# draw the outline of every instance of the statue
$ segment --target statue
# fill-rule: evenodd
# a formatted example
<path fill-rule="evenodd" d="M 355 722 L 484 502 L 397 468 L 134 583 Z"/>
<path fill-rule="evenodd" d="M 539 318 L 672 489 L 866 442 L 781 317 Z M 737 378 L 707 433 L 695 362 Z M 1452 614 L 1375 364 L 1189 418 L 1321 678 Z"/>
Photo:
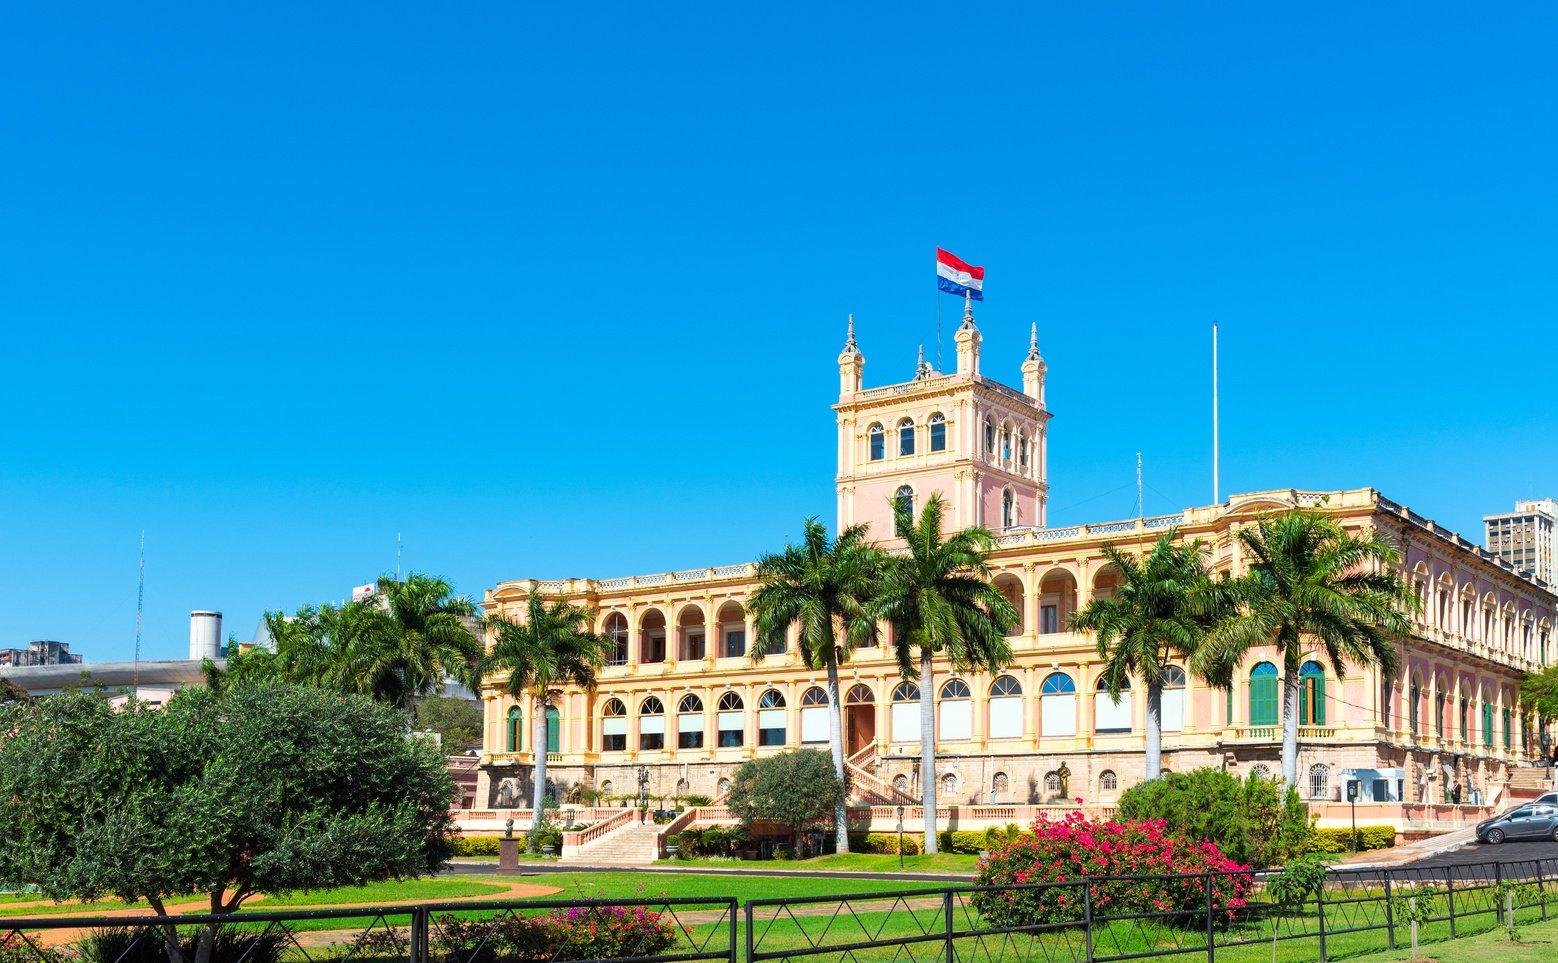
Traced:
<path fill-rule="evenodd" d="M 510 818 L 505 821 L 505 838 L 510 839 L 514 838 L 513 833 L 514 820 Z"/>
<path fill-rule="evenodd" d="M 1069 779 L 1071 772 L 1064 761 L 1056 772 L 1059 778 L 1059 795 L 1063 798 L 1068 797 L 1068 791 Z"/>

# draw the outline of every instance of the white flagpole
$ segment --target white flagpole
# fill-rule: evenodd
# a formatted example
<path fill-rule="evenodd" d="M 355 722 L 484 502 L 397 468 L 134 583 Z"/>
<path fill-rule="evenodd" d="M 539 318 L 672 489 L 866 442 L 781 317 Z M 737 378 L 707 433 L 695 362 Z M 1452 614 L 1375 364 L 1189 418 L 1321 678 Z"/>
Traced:
<path fill-rule="evenodd" d="M 1213 385 L 1212 410 L 1213 432 L 1213 467 L 1214 505 L 1220 505 L 1219 450 L 1218 374 L 1218 326 L 1215 319 L 1212 326 L 1212 377 Z"/>

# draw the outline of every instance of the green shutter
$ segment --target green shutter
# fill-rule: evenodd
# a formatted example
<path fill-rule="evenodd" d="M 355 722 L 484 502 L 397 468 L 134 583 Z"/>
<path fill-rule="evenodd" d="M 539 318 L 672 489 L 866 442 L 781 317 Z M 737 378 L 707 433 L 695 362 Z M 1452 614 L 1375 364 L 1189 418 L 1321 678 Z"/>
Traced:
<path fill-rule="evenodd" d="M 560 712 L 554 707 L 548 705 L 546 709 L 547 741 L 547 752 L 552 753 L 560 753 Z"/>
<path fill-rule="evenodd" d="M 1484 742 L 1485 746 L 1490 747 L 1494 745 L 1494 731 L 1493 708 L 1491 703 L 1485 702 L 1483 706 L 1483 728 Z"/>
<path fill-rule="evenodd" d="M 509 735 L 508 744 L 510 752 L 518 752 L 522 747 L 522 712 L 516 708 L 509 713 Z"/>
<path fill-rule="evenodd" d="M 1275 726 L 1278 722 L 1277 681 L 1275 674 L 1268 675 L 1252 676 L 1250 683 L 1250 719 L 1249 724 L 1253 727 Z"/>
<path fill-rule="evenodd" d="M 1231 685 L 1225 692 L 1226 700 L 1226 724 L 1232 726 L 1234 712 L 1233 707 L 1233 690 Z"/>
<path fill-rule="evenodd" d="M 1509 749 L 1512 744 L 1512 731 L 1511 726 L 1512 722 L 1511 711 L 1506 708 L 1503 713 L 1504 748 Z"/>
<path fill-rule="evenodd" d="M 1410 689 L 1410 730 L 1413 735 L 1417 735 L 1419 731 L 1419 711 L 1420 689 L 1415 683 Z"/>

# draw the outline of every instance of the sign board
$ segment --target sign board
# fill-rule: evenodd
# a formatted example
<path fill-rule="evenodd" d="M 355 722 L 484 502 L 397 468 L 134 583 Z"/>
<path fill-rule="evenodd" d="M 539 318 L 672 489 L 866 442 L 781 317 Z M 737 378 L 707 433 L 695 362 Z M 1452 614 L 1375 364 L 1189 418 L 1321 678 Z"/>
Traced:
<path fill-rule="evenodd" d="M 352 591 L 352 601 L 362 601 L 376 594 L 376 584 L 372 583 L 366 585 L 355 587 Z"/>

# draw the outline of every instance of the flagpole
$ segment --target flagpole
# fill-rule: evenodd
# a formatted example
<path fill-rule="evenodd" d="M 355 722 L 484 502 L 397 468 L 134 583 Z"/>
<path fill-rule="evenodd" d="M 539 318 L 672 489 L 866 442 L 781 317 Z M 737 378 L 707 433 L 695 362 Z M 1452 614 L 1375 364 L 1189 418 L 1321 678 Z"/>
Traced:
<path fill-rule="evenodd" d="M 941 292 L 938 273 L 938 282 L 935 293 L 936 301 L 936 350 L 937 362 L 936 366 L 938 374 L 942 373 L 942 339 L 941 330 L 940 297 Z M 937 262 L 939 271 L 939 256 Z M 938 256 L 940 252 L 938 247 Z"/>
<path fill-rule="evenodd" d="M 1214 318 L 1212 329 L 1212 379 L 1213 383 L 1212 408 L 1213 434 L 1213 467 L 1214 505 L 1220 505 L 1219 450 L 1218 372 L 1218 324 Z"/>

